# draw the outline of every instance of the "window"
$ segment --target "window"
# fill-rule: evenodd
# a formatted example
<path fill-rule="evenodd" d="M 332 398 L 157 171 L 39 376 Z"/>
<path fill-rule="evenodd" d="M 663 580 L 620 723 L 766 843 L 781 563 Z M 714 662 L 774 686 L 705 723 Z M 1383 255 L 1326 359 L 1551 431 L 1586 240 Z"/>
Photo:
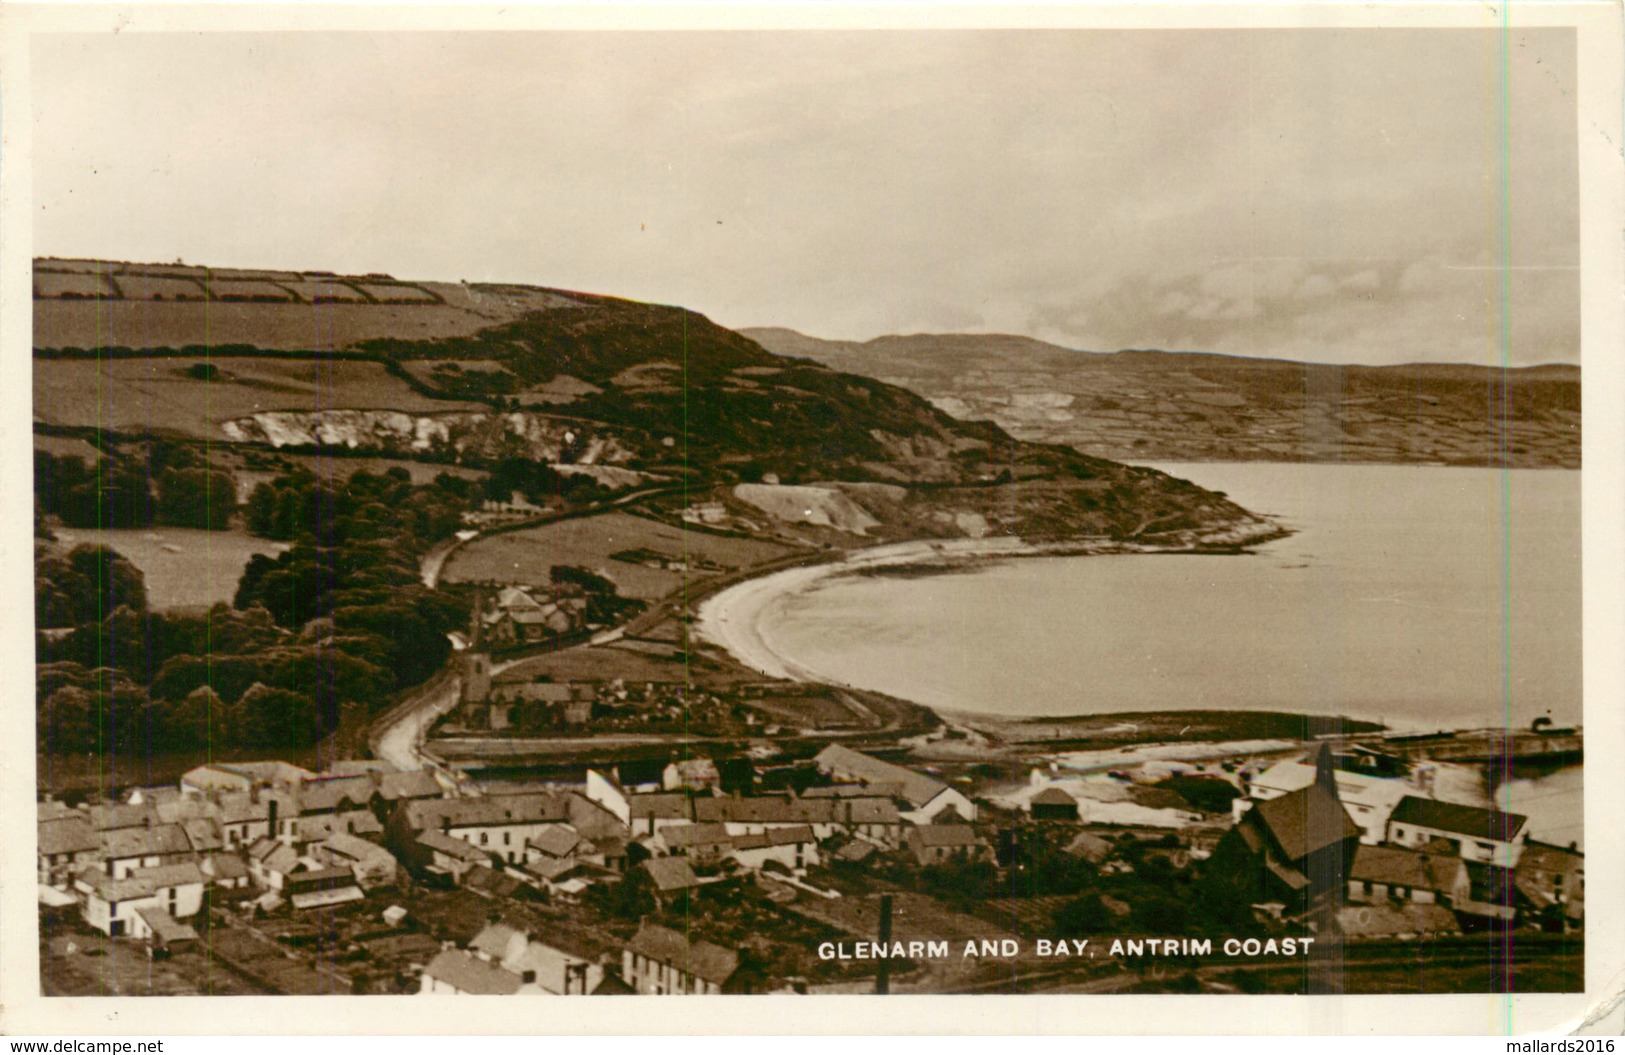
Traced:
<path fill-rule="evenodd" d="M 488 834 L 484 832 L 481 832 L 479 841 L 481 846 L 487 845 L 488 841 Z"/>
<path fill-rule="evenodd" d="M 503 845 L 511 845 L 511 833 L 507 832 L 503 832 Z"/>

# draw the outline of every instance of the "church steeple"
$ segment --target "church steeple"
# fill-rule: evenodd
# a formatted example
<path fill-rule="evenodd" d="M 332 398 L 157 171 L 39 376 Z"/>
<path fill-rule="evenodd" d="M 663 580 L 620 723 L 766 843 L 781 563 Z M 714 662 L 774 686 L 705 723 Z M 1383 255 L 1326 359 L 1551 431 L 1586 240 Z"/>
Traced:
<path fill-rule="evenodd" d="M 1317 753 L 1315 763 L 1315 784 L 1335 797 L 1338 795 L 1338 791 L 1330 746 L 1326 743 L 1321 743 Z"/>

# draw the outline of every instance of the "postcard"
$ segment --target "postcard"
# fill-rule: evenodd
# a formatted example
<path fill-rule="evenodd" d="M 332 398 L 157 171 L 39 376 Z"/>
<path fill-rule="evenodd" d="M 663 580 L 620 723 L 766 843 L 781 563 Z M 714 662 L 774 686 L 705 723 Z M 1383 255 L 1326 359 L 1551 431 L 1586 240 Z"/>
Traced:
<path fill-rule="evenodd" d="M 4 299 L 7 675 L 19 700 L 7 714 L 4 1023 L 8 1033 L 189 1032 L 1571 1032 L 1605 1007 L 1625 961 L 1618 846 L 1622 692 L 1620 6 L 1050 6 L 9 7 L 4 13 Z"/>

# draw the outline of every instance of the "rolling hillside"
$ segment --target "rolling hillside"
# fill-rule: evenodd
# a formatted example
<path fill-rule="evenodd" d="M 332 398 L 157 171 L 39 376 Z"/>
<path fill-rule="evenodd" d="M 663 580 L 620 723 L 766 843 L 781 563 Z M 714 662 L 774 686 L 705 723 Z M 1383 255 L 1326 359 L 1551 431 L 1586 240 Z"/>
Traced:
<path fill-rule="evenodd" d="M 867 342 L 824 341 L 785 329 L 742 330 L 772 352 L 805 358 L 911 389 L 961 420 L 991 420 L 1019 439 L 1066 445 L 1099 457 L 1160 461 L 1225 460 L 1407 463 L 1576 468 L 1580 463 L 1580 367 L 1554 364 L 1506 371 L 1470 365 L 1426 364 L 1380 367 L 1323 365 L 1207 354 L 1133 350 L 1110 353 L 1081 352 L 1007 335 L 925 335 L 881 337 Z"/>
<path fill-rule="evenodd" d="M 1192 534 L 1252 538 L 1274 529 L 1223 498 L 1151 470 L 1128 467 L 1060 445 L 1026 442 L 989 423 L 960 421 L 907 389 L 774 352 L 691 311 L 591 294 L 512 285 L 405 282 L 381 275 L 232 270 L 98 261 L 40 260 L 35 273 L 35 423 L 38 431 L 116 445 L 152 435 L 244 448 L 328 449 L 479 467 L 515 456 L 548 463 L 610 465 L 704 488 L 762 483 L 785 486 L 830 482 L 904 485 L 903 498 L 869 498 L 877 537 L 1000 533 L 1033 536 Z"/>

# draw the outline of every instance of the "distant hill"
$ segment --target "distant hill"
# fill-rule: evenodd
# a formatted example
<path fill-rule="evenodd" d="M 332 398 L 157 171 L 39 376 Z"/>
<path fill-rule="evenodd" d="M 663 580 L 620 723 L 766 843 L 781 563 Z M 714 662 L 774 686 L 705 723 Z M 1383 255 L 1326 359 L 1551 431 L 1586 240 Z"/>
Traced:
<path fill-rule="evenodd" d="M 1575 468 L 1580 464 L 1580 367 L 1564 364 L 1505 370 L 1462 364 L 1419 364 L 1381 367 L 1329 365 L 1209 354 L 1140 350 L 1100 353 L 1076 351 L 1015 335 L 894 335 L 863 342 L 824 341 L 787 329 L 765 328 L 740 331 L 773 352 L 816 360 L 835 369 L 863 374 L 915 391 L 960 420 L 991 420 L 1019 439 L 1066 445 L 1099 457 L 1159 461 L 1236 460 L 1406 463 Z"/>
<path fill-rule="evenodd" d="M 1234 540 L 1274 530 L 1222 497 L 1156 472 L 1014 438 L 994 423 L 960 421 L 906 389 L 768 349 L 689 310 L 578 292 L 508 284 L 403 281 L 390 277 L 45 259 L 35 263 L 34 416 L 39 433 L 116 445 L 155 435 L 247 449 L 334 450 L 487 468 L 506 458 L 612 466 L 701 489 L 738 483 L 888 485 L 859 498 L 885 537 L 996 533 L 1028 536 L 1222 534 Z"/>

